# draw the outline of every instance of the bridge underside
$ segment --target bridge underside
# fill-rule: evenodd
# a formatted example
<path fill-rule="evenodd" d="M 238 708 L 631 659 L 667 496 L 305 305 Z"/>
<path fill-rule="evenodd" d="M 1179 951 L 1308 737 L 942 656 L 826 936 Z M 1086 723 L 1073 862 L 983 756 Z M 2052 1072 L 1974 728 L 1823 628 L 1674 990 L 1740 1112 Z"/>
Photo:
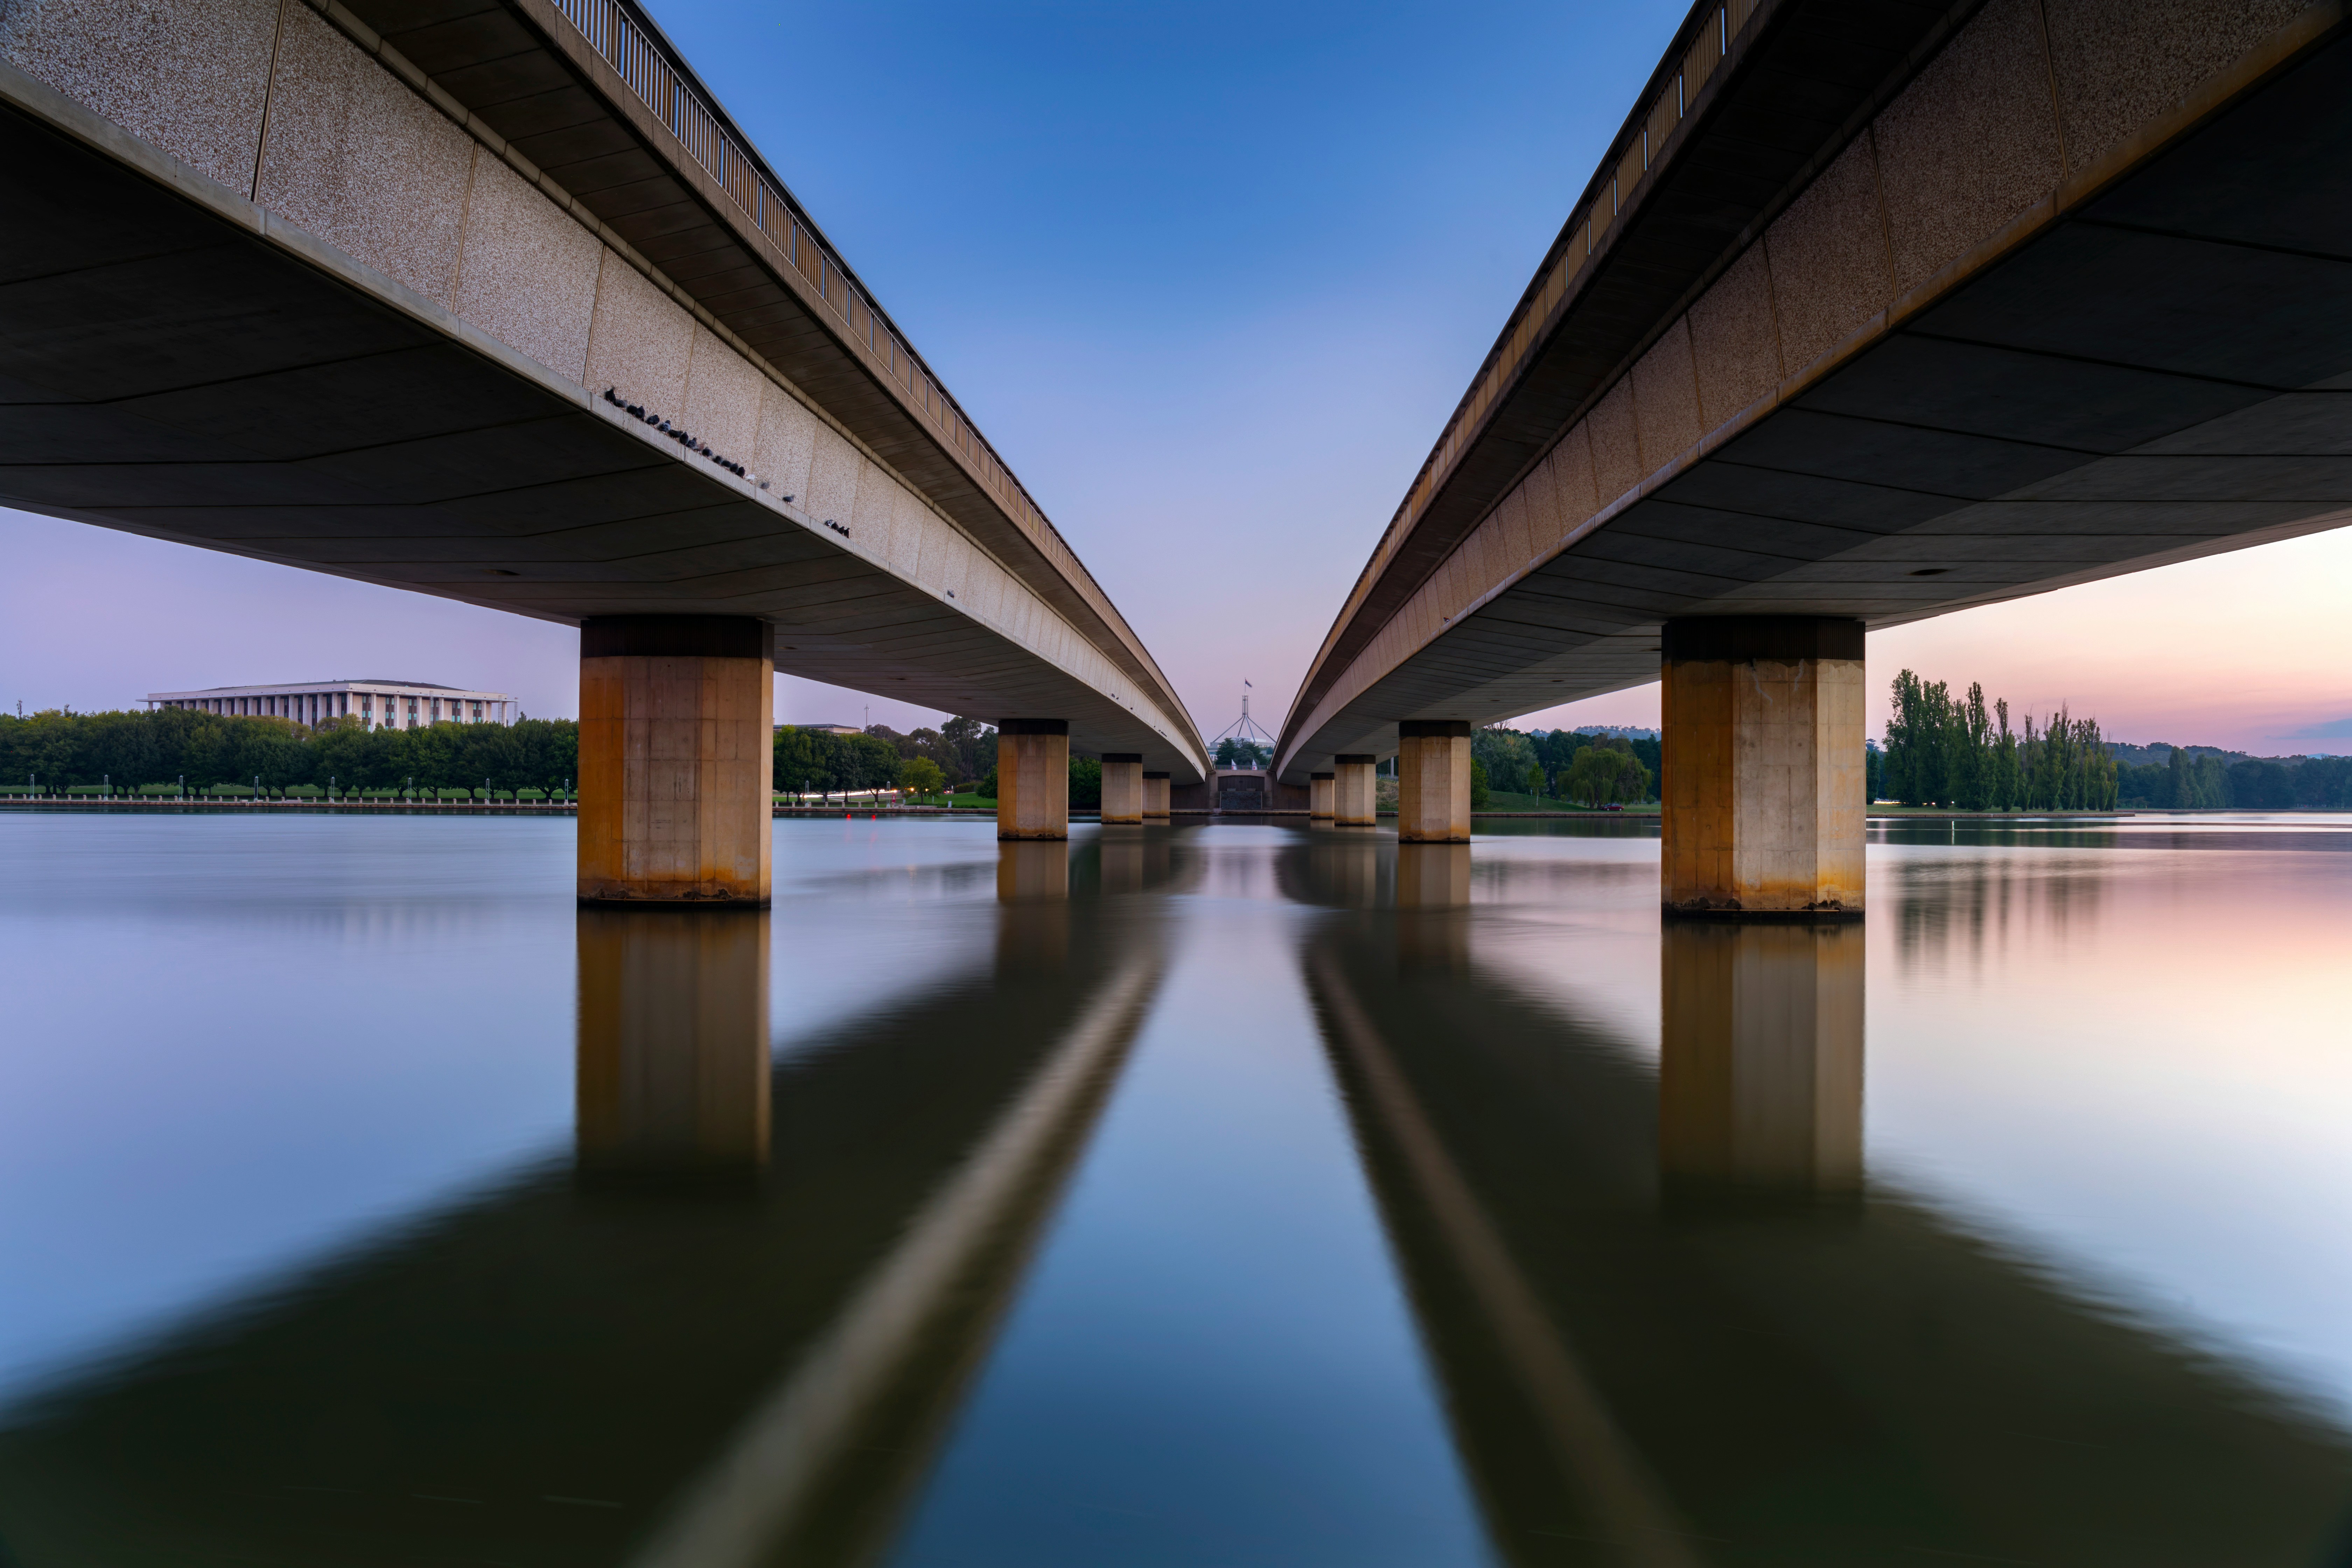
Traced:
<path fill-rule="evenodd" d="M 91 121 L 77 137 L 15 102 L 0 111 L 0 504 L 571 625 L 589 616 L 689 614 L 758 617 L 775 626 L 778 669 L 959 713 L 1067 717 L 1075 749 L 1142 753 L 1151 768 L 1198 778 L 1190 745 L 1154 725 L 1142 695 L 1082 679 L 1083 640 L 938 517 L 859 519 L 849 533 L 745 478 L 736 477 L 304 233 Z M 908 529 L 932 557 L 913 582 L 884 562 L 910 554 Z"/>
<path fill-rule="evenodd" d="M 1538 499 L 1519 506 L 1516 536 L 1489 520 L 1390 628 L 1295 716 L 1277 764 L 1285 781 L 1301 783 L 1339 753 L 1394 752 L 1400 720 L 1447 719 L 1486 723 L 1659 679 L 1662 624 L 1681 616 L 1780 615 L 1856 616 L 1874 628 L 2338 526 L 2352 505 L 2352 44 L 2337 38 L 2247 93 L 2205 125 L 1890 330 L 1882 317 L 1828 373 L 1747 408 L 1595 513 L 1560 500 L 1558 537 L 1546 542 Z M 1592 466 L 1606 471 L 1605 431 L 1594 415 Z"/>

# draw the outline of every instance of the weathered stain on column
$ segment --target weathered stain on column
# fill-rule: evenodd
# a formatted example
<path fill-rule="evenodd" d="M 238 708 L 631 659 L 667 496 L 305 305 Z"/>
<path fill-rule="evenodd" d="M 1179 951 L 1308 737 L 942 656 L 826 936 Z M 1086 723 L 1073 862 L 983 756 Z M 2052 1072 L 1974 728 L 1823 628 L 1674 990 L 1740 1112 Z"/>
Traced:
<path fill-rule="evenodd" d="M 1329 773 L 1316 773 L 1309 775 L 1310 820 L 1332 820 L 1335 815 L 1336 800 L 1336 776 Z"/>
<path fill-rule="evenodd" d="M 1062 840 L 1068 837 L 1068 723 L 1063 720 L 1015 719 L 999 721 L 998 837 L 1002 839 Z"/>
<path fill-rule="evenodd" d="M 1466 843 L 1470 837 L 1470 724 L 1465 721 L 1408 721 L 1400 724 L 1399 780 L 1399 839 L 1405 843 Z"/>
<path fill-rule="evenodd" d="M 1376 798 L 1374 780 L 1375 756 L 1369 754 L 1341 754 L 1335 756 L 1334 792 L 1335 822 L 1340 826 L 1373 826 L 1376 822 Z"/>
<path fill-rule="evenodd" d="M 1697 617 L 1666 624 L 1664 641 L 1663 898 L 1668 912 L 1730 916 L 1860 916 L 1864 901 L 1864 789 L 1863 625 L 1839 616 Z"/>
<path fill-rule="evenodd" d="M 1143 815 L 1145 818 L 1167 821 L 1171 815 L 1171 773 L 1164 772 L 1148 772 L 1141 774 L 1143 793 Z"/>
<path fill-rule="evenodd" d="M 582 626 L 577 897 L 591 902 L 769 902 L 772 883 L 772 629 L 751 617 L 650 616 L 588 618 Z"/>
<path fill-rule="evenodd" d="M 1861 1188 L 1864 1004 L 1864 936 L 1851 921 L 1740 922 L 1669 921 L 1663 929 L 1659 1150 L 1661 1173 L 1670 1194 L 1808 1197 L 1856 1194 Z"/>
<path fill-rule="evenodd" d="M 1140 753 L 1104 753 L 1101 758 L 1102 780 L 1101 821 L 1106 824 L 1140 824 L 1144 815 L 1144 794 Z"/>
<path fill-rule="evenodd" d="M 578 1164 L 587 1173 L 677 1176 L 751 1174 L 765 1164 L 770 1148 L 769 916 L 759 908 L 711 905 L 689 910 L 586 907 L 577 916 L 578 979 L 576 1131 Z"/>

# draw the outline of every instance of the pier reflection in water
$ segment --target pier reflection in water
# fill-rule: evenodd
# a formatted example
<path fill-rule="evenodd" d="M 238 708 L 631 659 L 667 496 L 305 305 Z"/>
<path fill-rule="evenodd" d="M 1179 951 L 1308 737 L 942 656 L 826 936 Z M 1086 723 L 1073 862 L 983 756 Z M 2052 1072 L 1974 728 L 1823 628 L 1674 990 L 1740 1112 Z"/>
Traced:
<path fill-rule="evenodd" d="M 1303 959 L 1328 1047 L 1496 1547 L 1512 1563 L 1888 1563 L 1916 1558 L 2116 1564 L 2335 1562 L 2343 1550 L 2352 1457 L 2343 1428 L 2271 1384 L 2078 1291 L 1891 1186 L 1869 1184 L 1864 1166 L 1864 931 L 1859 924 L 1669 922 L 1660 933 L 1660 1036 L 1654 1073 L 1635 1044 L 1481 975 L 1475 922 L 1468 965 L 1410 962 L 1433 951 L 1428 913 L 1407 905 L 1410 847 L 1398 851 L 1396 908 L 1318 928 Z M 1361 872 L 1328 877 L 1319 847 L 1305 854 L 1307 887 L 1345 903 Z M 2080 911 L 2079 885 L 2053 895 Z"/>
<path fill-rule="evenodd" d="M 2331 1370 L 2326 1267 L 2201 1242 L 2198 1215 L 2127 1205 L 2184 1163 L 2328 1258 L 2352 1238 L 2324 1215 L 2346 1068 L 2293 1045 L 2352 928 L 2338 836 L 2250 825 L 2189 844 L 2022 830 L 1888 836 L 1864 924 L 1657 923 L 1654 842 L 1637 828 L 1412 847 L 1363 829 L 1122 827 L 1003 847 L 955 827 L 781 824 L 776 910 L 555 912 L 578 954 L 572 1142 L 390 1222 L 355 1211 L 347 1239 L 110 1352 L 46 1370 L 0 1416 L 0 1544 L 25 1566 L 230 1561 L 641 1565 L 1067 1563 L 1869 1564 L 1931 1559 L 2151 1565 L 2336 1562 L 2352 1493 L 2352 1377 Z M 2180 977 L 2233 940 L 2232 1004 L 2280 1056 L 2204 1050 L 2206 995 Z M 908 987 L 807 1026 L 795 1005 L 839 993 L 842 966 L 887 978 L 898 945 L 935 956 Z M 2112 1043 L 2079 1008 L 2026 1044 L 1996 1022 L 2086 989 L 2130 1025 Z M 2059 1101 L 2077 1163 L 2003 1142 Z M 2199 1122 L 2147 1111 L 2172 1088 L 2144 1061 L 2198 1075 Z M 0 901 L 0 953 L 57 942 Z M 2092 1062 L 2126 1094 L 2079 1094 L 2069 1079 Z M 2265 1159 L 2214 1172 L 2260 1128 Z M 2043 1182 L 2026 1207 L 2008 1173 L 2022 1162 Z M 219 1072 L 266 1071 L 221 1046 Z"/>
<path fill-rule="evenodd" d="M 0 1442 L 0 1537 L 25 1564 L 213 1561 L 688 1565 L 872 1562 L 884 1547 L 997 1322 L 1150 1001 L 1161 969 L 1155 931 L 1127 921 L 1068 921 L 1066 846 L 1025 845 L 1002 905 L 993 971 L 840 1031 L 855 1047 L 791 1053 L 771 1065 L 767 911 L 580 910 L 575 1153 L 248 1301 L 19 1411 Z"/>

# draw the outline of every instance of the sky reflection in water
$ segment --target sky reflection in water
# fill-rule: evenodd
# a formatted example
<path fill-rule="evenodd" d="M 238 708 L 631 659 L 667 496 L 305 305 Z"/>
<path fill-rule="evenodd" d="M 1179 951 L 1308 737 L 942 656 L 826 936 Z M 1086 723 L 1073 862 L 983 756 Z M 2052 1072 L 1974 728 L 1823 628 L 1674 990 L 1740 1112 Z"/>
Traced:
<path fill-rule="evenodd" d="M 1900 824 L 1874 834 L 1870 917 L 1859 928 L 1659 926 L 1655 840 L 1643 825 L 1501 824 L 1465 851 L 1288 826 L 1101 830 L 1002 855 L 983 823 L 780 822 L 776 907 L 767 915 L 574 913 L 568 822 L 0 816 L 0 960 L 11 1011 L 0 1063 L 0 1560 L 702 1564 L 1880 1563 L 1926 1557 L 2127 1564 L 2333 1561 L 2352 1495 L 2352 1152 L 2345 1015 L 2352 932 L 2352 821 L 2134 818 L 2109 829 Z"/>

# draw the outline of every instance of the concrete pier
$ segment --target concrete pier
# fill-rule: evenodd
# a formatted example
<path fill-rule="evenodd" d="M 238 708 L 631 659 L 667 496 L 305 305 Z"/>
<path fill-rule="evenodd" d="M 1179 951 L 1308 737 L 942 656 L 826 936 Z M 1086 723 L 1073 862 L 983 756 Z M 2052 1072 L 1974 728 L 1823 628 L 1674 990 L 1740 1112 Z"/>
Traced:
<path fill-rule="evenodd" d="M 1659 1151 L 1661 1173 L 1671 1194 L 1812 1197 L 1857 1194 L 1861 1188 L 1864 1001 L 1864 936 L 1851 922 L 1740 922 L 1669 921 L 1663 930 Z"/>
<path fill-rule="evenodd" d="M 1725 616 L 1669 621 L 1664 634 L 1663 899 L 1668 913 L 1738 917 L 1859 917 L 1864 905 L 1864 793 L 1863 623 L 1840 617 Z"/>
<path fill-rule="evenodd" d="M 1145 794 L 1141 771 L 1142 754 L 1104 752 L 1101 758 L 1102 780 L 1100 819 L 1105 824 L 1140 824 L 1145 814 Z"/>
<path fill-rule="evenodd" d="M 1465 721 L 1407 721 L 1400 723 L 1399 780 L 1399 838 L 1402 843 L 1466 843 L 1470 837 L 1470 724 Z"/>
<path fill-rule="evenodd" d="M 1065 840 L 1068 836 L 1068 723 L 1064 720 L 1013 719 L 999 721 L 998 836 L 1001 839 Z"/>
<path fill-rule="evenodd" d="M 1374 782 L 1376 757 L 1370 754 L 1341 754 L 1335 756 L 1334 790 L 1334 820 L 1338 826 L 1374 826 L 1376 820 L 1376 796 Z"/>
<path fill-rule="evenodd" d="M 587 902 L 768 903 L 771 893 L 772 630 L 764 621 L 746 616 L 590 616 L 582 625 L 577 897 Z"/>
<path fill-rule="evenodd" d="M 1328 821 L 1334 819 L 1336 805 L 1336 778 L 1332 773 L 1314 773 L 1309 775 L 1309 809 L 1310 820 Z"/>
<path fill-rule="evenodd" d="M 1142 773 L 1143 803 L 1144 818 L 1164 822 L 1170 819 L 1171 789 L 1171 775 L 1165 772 L 1149 772 Z"/>

